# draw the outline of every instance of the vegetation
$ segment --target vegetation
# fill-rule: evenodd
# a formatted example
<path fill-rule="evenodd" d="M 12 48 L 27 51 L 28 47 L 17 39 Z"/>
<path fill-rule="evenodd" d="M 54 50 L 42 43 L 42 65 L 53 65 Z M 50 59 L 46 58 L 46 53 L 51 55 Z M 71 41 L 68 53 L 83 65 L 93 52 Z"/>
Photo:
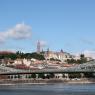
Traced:
<path fill-rule="evenodd" d="M 69 73 L 69 78 L 81 78 L 81 74 L 79 73 L 71 73 L 70 75 Z"/>
<path fill-rule="evenodd" d="M 44 73 L 40 73 L 39 75 L 38 73 L 38 78 L 47 79 L 54 78 L 54 73 L 49 73 L 45 75 Z"/>
<path fill-rule="evenodd" d="M 65 61 L 69 64 L 73 64 L 74 63 L 78 64 L 82 64 L 87 62 L 87 58 L 83 55 L 85 54 L 81 54 L 80 57 L 80 59 L 76 60 L 72 58 L 73 59 L 68 59 Z"/>
<path fill-rule="evenodd" d="M 40 78 L 45 79 L 45 77 L 44 73 L 40 73 L 39 75 L 38 73 L 38 78 Z"/>
<path fill-rule="evenodd" d="M 88 78 L 95 78 L 95 74 L 93 73 L 84 73 L 84 76 Z"/>
<path fill-rule="evenodd" d="M 76 62 L 76 60 L 72 58 L 73 59 L 68 59 L 65 61 L 69 64 L 77 63 Z"/>
<path fill-rule="evenodd" d="M 45 60 L 43 52 L 42 52 L 39 54 L 35 52 L 31 53 L 25 53 L 18 51 L 15 53 L 3 53 L 1 54 L 0 52 L 0 59 L 6 59 L 4 60 L 10 59 L 14 60 L 18 58 L 24 59 L 23 58 L 29 59 L 33 58 L 39 60 Z M 83 55 L 85 54 L 81 54 L 80 57 L 80 59 L 76 60 L 72 58 L 71 59 L 67 59 L 66 61 L 68 64 L 72 64 L 76 63 L 77 64 L 81 64 L 87 62 L 87 58 Z M 50 58 L 50 61 L 59 61 L 60 63 L 60 60 L 52 58 Z"/>
<path fill-rule="evenodd" d="M 16 54 L 0 54 L 0 59 L 9 59 L 9 58 L 13 60 L 15 60 L 17 58 Z"/>
<path fill-rule="evenodd" d="M 59 61 L 60 63 L 60 60 L 58 59 L 50 58 L 50 61 Z"/>
<path fill-rule="evenodd" d="M 36 78 L 36 74 L 32 74 L 31 77 L 32 78 Z"/>
<path fill-rule="evenodd" d="M 0 59 L 10 59 L 14 60 L 18 58 L 25 58 L 29 59 L 34 58 L 40 60 L 45 60 L 44 56 L 41 54 L 35 53 L 37 52 L 31 53 L 27 53 L 19 52 L 19 51 L 15 53 L 7 53 L 9 54 L 5 53 L 7 54 L 3 53 L 5 54 L 0 54 Z"/>

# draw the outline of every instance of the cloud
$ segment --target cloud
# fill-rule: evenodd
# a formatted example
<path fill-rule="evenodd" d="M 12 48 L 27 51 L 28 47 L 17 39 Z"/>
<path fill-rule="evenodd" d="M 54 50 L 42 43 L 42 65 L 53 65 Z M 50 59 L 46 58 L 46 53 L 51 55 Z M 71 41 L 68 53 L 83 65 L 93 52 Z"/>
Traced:
<path fill-rule="evenodd" d="M 6 31 L 0 32 L 0 43 L 6 42 L 8 39 L 13 39 L 17 40 L 26 39 L 31 37 L 31 27 L 30 26 L 23 23 L 22 24 L 18 24 L 14 27 L 13 28 L 9 29 Z"/>

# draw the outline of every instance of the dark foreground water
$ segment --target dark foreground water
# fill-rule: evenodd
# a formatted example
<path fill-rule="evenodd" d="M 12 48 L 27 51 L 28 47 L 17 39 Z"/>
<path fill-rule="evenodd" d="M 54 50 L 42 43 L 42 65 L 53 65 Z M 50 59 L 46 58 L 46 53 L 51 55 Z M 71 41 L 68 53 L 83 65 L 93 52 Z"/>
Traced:
<path fill-rule="evenodd" d="M 42 84 L 44 85 L 23 85 L 9 86 L 0 86 L 0 95 L 95 95 L 95 84 L 51 84 L 53 85 L 49 84 L 48 85 Z"/>

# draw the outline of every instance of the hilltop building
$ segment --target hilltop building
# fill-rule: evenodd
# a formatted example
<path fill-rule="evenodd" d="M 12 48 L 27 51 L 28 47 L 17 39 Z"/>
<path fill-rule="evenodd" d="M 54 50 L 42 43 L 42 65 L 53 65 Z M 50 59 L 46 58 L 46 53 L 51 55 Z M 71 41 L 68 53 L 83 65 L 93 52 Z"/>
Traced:
<path fill-rule="evenodd" d="M 64 52 L 62 51 L 64 50 L 62 50 L 58 52 L 50 51 L 48 48 L 47 51 L 44 52 L 44 55 L 45 59 L 50 60 L 51 58 L 61 60 L 59 61 L 65 62 L 65 60 L 73 58 L 73 57 L 70 53 Z"/>

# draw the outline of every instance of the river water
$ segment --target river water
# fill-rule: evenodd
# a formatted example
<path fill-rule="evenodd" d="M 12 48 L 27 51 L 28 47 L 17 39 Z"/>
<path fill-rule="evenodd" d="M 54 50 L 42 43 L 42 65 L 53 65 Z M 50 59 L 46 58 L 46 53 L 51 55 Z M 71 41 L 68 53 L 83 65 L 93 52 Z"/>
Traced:
<path fill-rule="evenodd" d="M 0 86 L 0 95 L 95 95 L 95 84 L 44 84 L 40 85 L 42 84 L 39 85 L 35 84 L 37 85 L 32 85 L 33 84 L 29 85 L 18 85 L 4 86 Z"/>

